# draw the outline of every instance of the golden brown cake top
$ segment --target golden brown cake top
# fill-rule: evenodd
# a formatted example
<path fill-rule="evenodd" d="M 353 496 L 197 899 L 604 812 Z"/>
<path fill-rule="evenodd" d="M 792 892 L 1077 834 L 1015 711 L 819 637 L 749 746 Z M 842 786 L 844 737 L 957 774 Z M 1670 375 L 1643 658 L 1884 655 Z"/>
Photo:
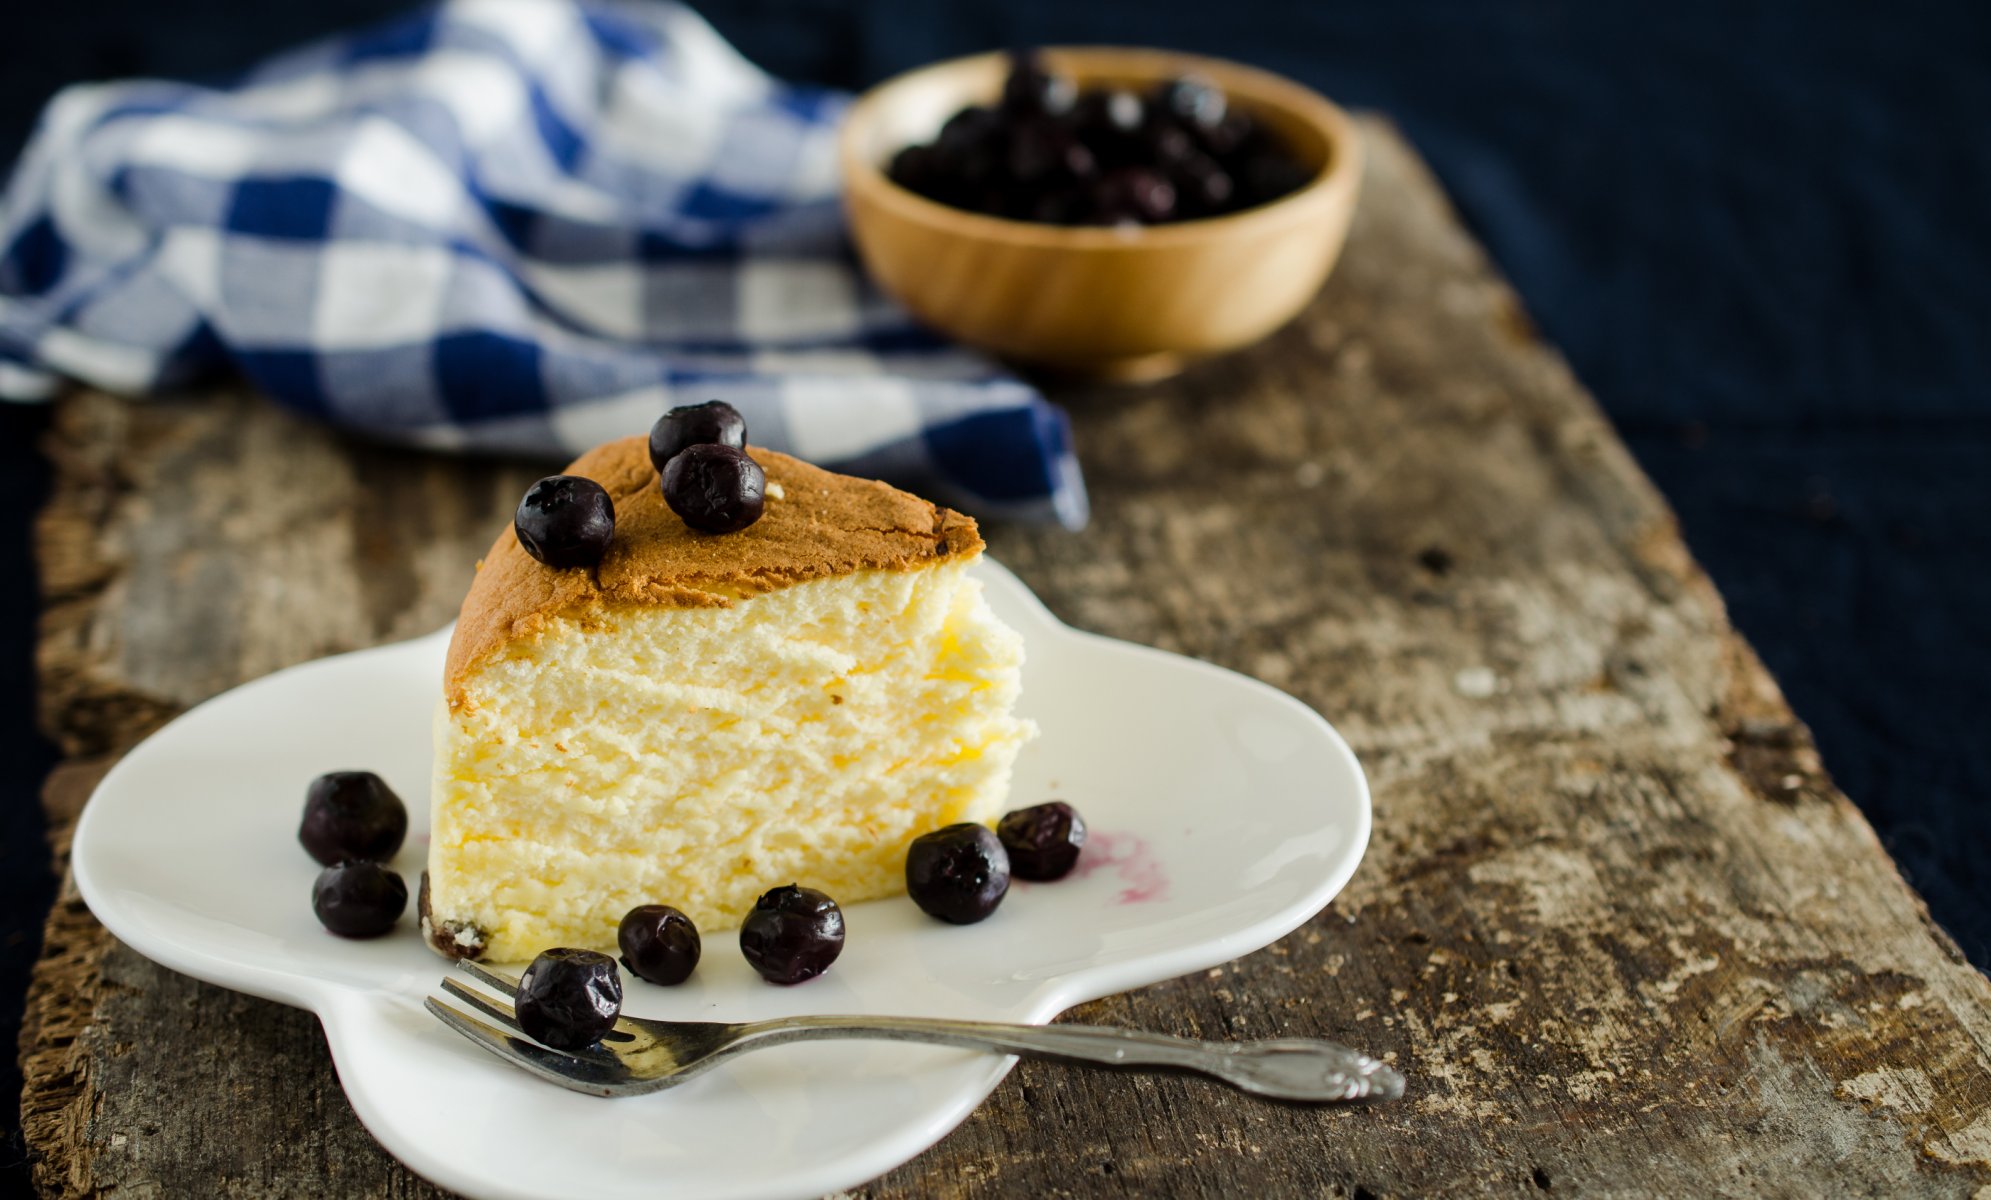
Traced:
<path fill-rule="evenodd" d="M 446 660 L 445 692 L 453 708 L 460 700 L 462 683 L 476 665 L 508 643 L 537 635 L 552 619 L 582 617 L 618 606 L 720 607 L 801 582 L 866 570 L 914 570 L 977 553 L 984 547 L 973 519 L 876 481 L 836 474 L 775 451 L 748 448 L 767 476 L 768 494 L 763 517 L 742 532 L 709 535 L 692 530 L 665 504 L 644 436 L 608 442 L 577 458 L 563 473 L 591 478 L 609 492 L 615 511 L 614 537 L 597 568 L 554 569 L 528 556 L 508 523 L 481 564 L 463 604 Z"/>

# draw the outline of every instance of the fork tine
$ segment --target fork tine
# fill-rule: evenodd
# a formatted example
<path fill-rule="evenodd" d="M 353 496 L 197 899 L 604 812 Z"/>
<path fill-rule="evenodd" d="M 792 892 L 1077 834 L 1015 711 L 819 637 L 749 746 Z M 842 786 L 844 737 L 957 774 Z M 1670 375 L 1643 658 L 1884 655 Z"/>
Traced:
<path fill-rule="evenodd" d="M 426 997 L 424 1006 L 444 1024 L 495 1055 L 570 1090 L 598 1096 L 610 1096 L 636 1089 L 635 1084 L 615 1060 L 584 1060 L 553 1051 L 516 1037 L 440 1002 L 435 997 Z"/>
<path fill-rule="evenodd" d="M 523 1032 L 517 1022 L 515 1011 L 511 1005 L 488 1000 L 480 994 L 450 978 L 443 978 L 440 982 L 442 988 L 452 996 L 515 1032 Z"/>
<path fill-rule="evenodd" d="M 456 960 L 455 966 L 460 970 L 499 992 L 509 998 L 516 997 L 518 986 L 517 981 L 493 971 L 467 959 Z"/>

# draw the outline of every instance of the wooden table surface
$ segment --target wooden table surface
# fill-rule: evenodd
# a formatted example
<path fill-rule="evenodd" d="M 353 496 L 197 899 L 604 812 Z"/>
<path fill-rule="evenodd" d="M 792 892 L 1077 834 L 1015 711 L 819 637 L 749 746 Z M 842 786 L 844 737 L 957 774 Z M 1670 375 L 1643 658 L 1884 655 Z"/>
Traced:
<path fill-rule="evenodd" d="M 861 1196 L 1922 1195 L 1991 1197 L 1991 987 L 1934 925 L 1855 809 L 1822 773 L 1812 744 L 1682 544 L 1668 510 L 1553 351 L 1543 346 L 1412 153 L 1386 125 L 1367 122 L 1372 170 L 1345 261 L 1309 313 L 1262 346 L 1135 391 L 1065 389 L 1097 513 L 1087 532 L 996 526 L 990 547 L 1071 624 L 1223 663 L 1293 692 L 1337 723 L 1367 766 L 1376 799 L 1375 837 L 1356 879 L 1330 908 L 1279 944 L 1224 967 L 1079 1008 L 1071 1016 L 1201 1037 L 1323 1035 L 1387 1055 L 1410 1075 L 1404 1102 L 1353 1111 L 1259 1105 L 1189 1078 L 1128 1079 L 1024 1063 L 956 1133 Z M 70 759 L 47 789 L 58 840 L 107 762 L 188 704 L 287 664 L 428 631 L 452 617 L 477 557 L 536 467 L 456 462 L 356 444 L 228 391 L 147 405 L 83 393 L 61 402 L 49 446 L 60 478 L 38 533 L 47 604 L 41 655 L 45 721 Z M 326 1197 L 435 1195 L 376 1147 L 351 1115 L 311 1016 L 193 982 L 145 962 L 97 927 L 69 888 L 52 916 L 23 1035 L 26 1131 L 46 1195 Z"/>

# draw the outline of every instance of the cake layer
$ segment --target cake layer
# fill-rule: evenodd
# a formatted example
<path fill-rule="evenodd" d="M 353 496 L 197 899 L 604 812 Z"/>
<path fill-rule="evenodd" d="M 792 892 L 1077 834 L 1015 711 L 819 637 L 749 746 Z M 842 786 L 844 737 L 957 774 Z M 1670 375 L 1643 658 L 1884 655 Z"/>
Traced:
<path fill-rule="evenodd" d="M 971 553 L 936 554 L 929 548 L 923 568 L 871 569 L 807 580 L 711 606 L 591 605 L 578 615 L 545 615 L 529 637 L 510 637 L 464 667 L 438 717 L 429 892 L 430 919 L 443 938 L 493 961 L 519 961 L 555 944 L 613 950 L 618 920 L 638 903 L 675 904 L 710 935 L 732 929 L 763 890 L 790 882 L 820 888 L 845 904 L 902 892 L 904 851 L 912 837 L 957 820 L 990 820 L 1003 803 L 1012 762 L 1033 728 L 1010 714 L 1020 684 L 1021 640 L 995 618 L 967 570 Z"/>
<path fill-rule="evenodd" d="M 547 622 L 631 606 L 709 608 L 805 582 L 867 570 L 912 571 L 943 561 L 975 558 L 984 546 L 972 519 L 879 482 L 831 473 L 789 456 L 755 446 L 750 453 L 767 475 L 768 501 L 763 518 L 743 531 L 716 536 L 693 531 L 664 503 L 644 437 L 631 437 L 601 445 L 574 462 L 565 472 L 593 479 L 607 490 L 615 507 L 615 536 L 597 569 L 552 569 L 528 556 L 508 524 L 481 564 L 463 606 L 446 665 L 445 692 L 452 705 L 461 701 L 461 682 L 480 662 L 515 640 L 533 638 Z"/>

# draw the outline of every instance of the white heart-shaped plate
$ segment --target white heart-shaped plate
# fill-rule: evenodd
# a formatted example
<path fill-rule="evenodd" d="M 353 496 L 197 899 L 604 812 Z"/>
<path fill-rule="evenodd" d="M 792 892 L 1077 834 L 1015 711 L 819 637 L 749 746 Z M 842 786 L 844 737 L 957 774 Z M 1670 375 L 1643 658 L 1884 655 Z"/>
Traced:
<path fill-rule="evenodd" d="M 363 1124 L 396 1157 L 435 1183 L 473 1197 L 592 1200 L 670 1197 L 808 1197 L 858 1185 L 912 1158 L 958 1125 L 1011 1068 L 1009 1058 L 886 1042 L 811 1044 L 751 1054 L 677 1089 L 637 1099 L 592 1099 L 531 1078 L 443 1027 L 421 1008 L 448 969 L 417 937 L 412 912 L 388 939 L 345 942 L 318 927 L 307 898 L 317 868 L 294 840 L 306 783 L 329 769 L 374 769 L 411 803 L 411 834 L 395 864 L 413 886 L 425 858 L 431 722 L 448 630 L 424 638 L 301 665 L 240 687 L 190 710 L 132 751 L 104 780 L 84 812 L 72 850 L 76 882 L 94 914 L 121 940 L 161 964 L 205 981 L 311 1010 L 321 1018 L 342 1085 Z M 1365 778 L 1347 745 L 1319 715 L 1270 686 L 1196 660 L 1076 631 L 1058 622 L 1011 572 L 991 563 L 978 568 L 996 612 L 1026 638 L 1022 708 L 1043 730 L 1017 762 L 1012 806 L 1065 798 L 1086 817 L 1093 833 L 1075 875 L 1055 884 L 1018 884 L 993 918 L 971 927 L 942 926 L 902 899 L 852 906 L 845 953 L 826 976 L 793 989 L 762 984 L 735 950 L 730 932 L 711 931 L 695 978 L 674 989 L 627 981 L 627 1012 L 661 1018 L 747 1020 L 801 1013 L 878 1013 L 1044 1022 L 1073 1004 L 1222 963 L 1272 943 L 1319 911 L 1351 877 L 1367 842 L 1371 814 Z"/>

